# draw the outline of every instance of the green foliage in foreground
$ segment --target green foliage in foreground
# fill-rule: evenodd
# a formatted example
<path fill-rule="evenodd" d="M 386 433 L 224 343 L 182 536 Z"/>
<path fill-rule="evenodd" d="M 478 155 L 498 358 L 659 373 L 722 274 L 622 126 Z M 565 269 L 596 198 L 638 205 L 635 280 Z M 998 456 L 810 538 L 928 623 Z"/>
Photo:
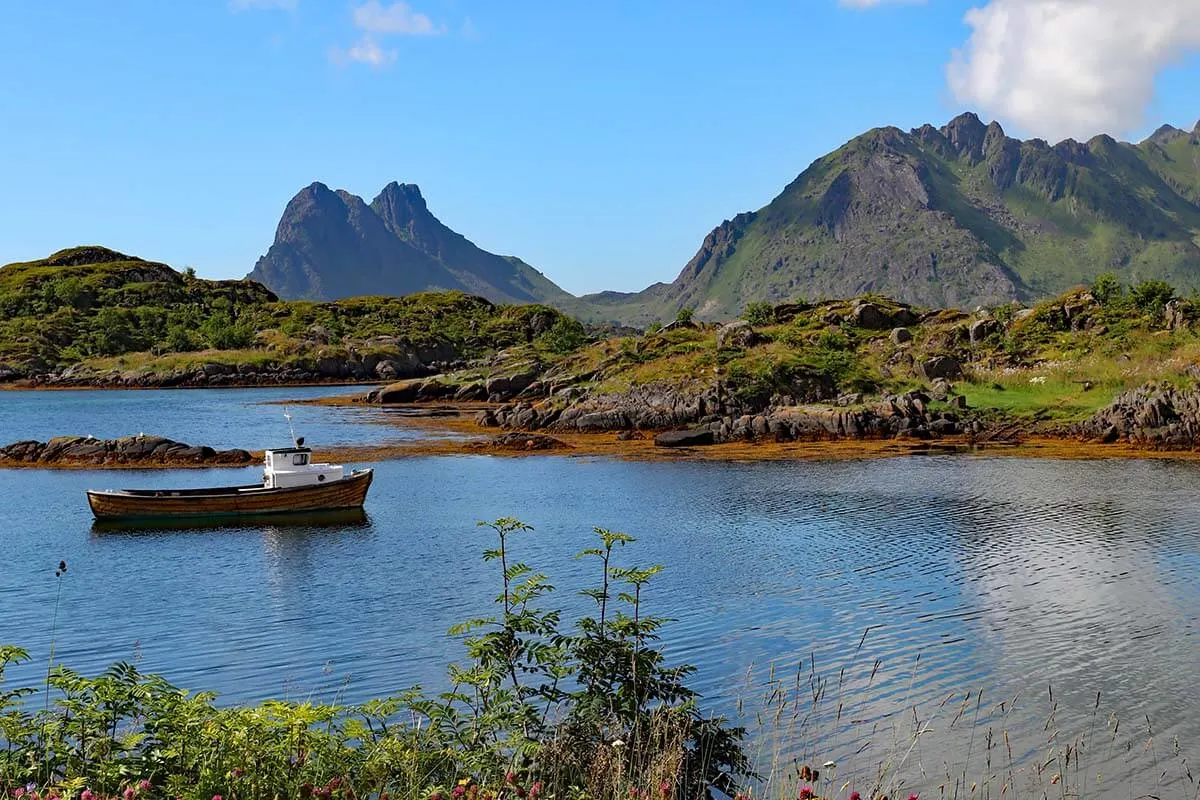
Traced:
<path fill-rule="evenodd" d="M 254 707 L 217 707 L 212 693 L 191 694 L 121 663 L 92 679 L 55 664 L 46 677 L 50 700 L 44 709 L 30 711 L 22 702 L 35 689 L 3 689 L 4 668 L 29 658 L 20 648 L 0 646 L 0 797 L 29 785 L 43 797 L 239 798 L 467 798 L 627 798 L 634 794 L 664 800 L 713 797 L 715 792 L 734 794 L 741 779 L 751 777 L 742 746 L 743 730 L 700 714 L 694 693 L 684 684 L 693 668 L 667 665 L 657 640 L 664 620 L 644 611 L 645 589 L 660 568 L 617 567 L 613 553 L 634 540 L 625 534 L 596 529 L 597 545 L 579 554 L 597 563 L 600 582 L 581 592 L 595 602 L 595 612 L 569 625 L 544 605 L 554 588 L 543 574 L 516 559 L 511 540 L 532 530 L 518 520 L 502 519 L 489 524 L 498 542 L 484 557 L 497 565 L 501 588 L 494 615 L 468 621 L 452 631 L 464 637 L 466 660 L 450 667 L 451 690 L 431 697 L 417 690 L 355 706 L 270 701 Z"/>

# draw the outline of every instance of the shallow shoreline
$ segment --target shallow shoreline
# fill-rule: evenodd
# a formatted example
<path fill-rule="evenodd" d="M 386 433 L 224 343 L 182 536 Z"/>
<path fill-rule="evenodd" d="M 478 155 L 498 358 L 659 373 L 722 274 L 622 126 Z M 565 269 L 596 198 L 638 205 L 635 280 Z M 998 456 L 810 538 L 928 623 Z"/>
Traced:
<path fill-rule="evenodd" d="M 16 381 L 8 383 L 0 383 L 0 392 L 8 391 L 15 392 L 108 391 L 160 391 L 268 389 L 362 387 L 366 388 L 382 386 L 385 382 L 379 380 L 369 381 L 335 381 L 257 384 L 253 383 L 230 383 L 215 385 L 206 385 L 184 384 L 168 386 L 154 385 L 31 385 L 26 381 Z"/>
<path fill-rule="evenodd" d="M 641 438 L 617 439 L 617 432 L 586 433 L 563 431 L 528 432 L 530 437 L 550 436 L 564 446 L 551 449 L 493 446 L 493 440 L 501 431 L 475 423 L 474 414 L 494 404 L 433 402 L 383 406 L 362 403 L 355 394 L 337 396 L 267 402 L 300 405 L 355 407 L 377 411 L 378 423 L 426 433 L 422 439 L 365 445 L 339 445 L 315 448 L 315 457 L 339 463 L 366 463 L 425 457 L 454 456 L 603 458 L 652 462 L 719 462 L 742 463 L 790 461 L 848 460 L 923 456 L 1016 457 L 1073 460 L 1157 460 L 1200 461 L 1200 450 L 1153 449 L 1122 442 L 1108 444 L 1071 437 L 1040 434 L 1019 435 L 1011 441 L 973 442 L 961 435 L 929 440 L 910 438 L 868 439 L 829 438 L 804 441 L 740 441 L 693 447 L 656 447 L 653 432 L 641 432 Z M 0 461 L 0 469 L 123 471 L 246 468 L 261 462 L 263 451 L 250 451 L 254 460 L 248 464 L 179 462 L 175 463 L 121 463 Z M 213 387 L 218 388 L 263 388 L 259 387 Z"/>

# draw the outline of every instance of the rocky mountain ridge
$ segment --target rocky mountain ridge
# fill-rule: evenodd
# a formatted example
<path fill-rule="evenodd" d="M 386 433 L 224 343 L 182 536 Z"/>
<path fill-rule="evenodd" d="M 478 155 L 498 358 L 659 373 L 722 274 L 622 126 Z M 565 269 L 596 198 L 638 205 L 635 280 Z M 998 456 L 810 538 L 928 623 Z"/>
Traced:
<path fill-rule="evenodd" d="M 1067 140 L 1052 146 L 1040 139 L 1023 141 L 1008 137 L 997 122 L 986 124 L 969 112 L 939 128 L 928 125 L 906 132 L 894 127 L 871 130 L 811 165 L 763 209 L 739 214 L 715 227 L 672 284 L 657 284 L 638 294 L 598 298 L 609 313 L 629 312 L 624 321 L 640 322 L 691 306 L 702 319 L 734 317 L 748 302 L 852 296 L 872 291 L 919 305 L 972 307 L 1047 297 L 1110 271 L 1131 282 L 1159 278 L 1185 289 L 1200 288 L 1200 123 L 1191 133 L 1165 125 L 1140 144 L 1121 143 L 1103 134 L 1083 143 Z"/>
<path fill-rule="evenodd" d="M 402 295 L 431 290 L 460 290 L 499 303 L 535 303 L 566 299 L 570 296 L 520 259 L 488 253 L 440 222 L 430 211 L 417 185 L 390 182 L 369 205 L 361 198 L 343 190 L 334 191 L 318 181 L 301 190 L 286 206 L 270 248 L 247 277 L 265 285 L 283 298 L 322 301 L 369 295 Z"/>

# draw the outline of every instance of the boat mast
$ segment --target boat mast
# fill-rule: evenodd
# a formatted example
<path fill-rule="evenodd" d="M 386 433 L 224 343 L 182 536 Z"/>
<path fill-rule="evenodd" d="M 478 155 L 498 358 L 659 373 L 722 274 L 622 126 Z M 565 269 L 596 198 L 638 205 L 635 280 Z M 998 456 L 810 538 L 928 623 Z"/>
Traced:
<path fill-rule="evenodd" d="M 292 422 L 292 416 L 287 406 L 284 406 L 284 415 L 287 420 L 292 440 L 295 447 L 300 447 L 299 441 L 297 439 Z"/>

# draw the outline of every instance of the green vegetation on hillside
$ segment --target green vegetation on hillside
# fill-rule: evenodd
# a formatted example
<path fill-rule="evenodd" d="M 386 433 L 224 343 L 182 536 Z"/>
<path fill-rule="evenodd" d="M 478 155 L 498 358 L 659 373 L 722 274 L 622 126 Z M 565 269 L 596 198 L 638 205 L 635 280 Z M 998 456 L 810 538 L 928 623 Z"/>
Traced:
<path fill-rule="evenodd" d="M 105 364 L 104 360 L 120 356 L 125 364 L 152 363 L 163 369 L 183 363 L 248 363 L 345 354 L 349 349 L 390 351 L 399 348 L 443 348 L 459 358 L 473 357 L 544 336 L 548 349 L 572 347 L 582 341 L 582 328 L 558 312 L 540 305 L 496 306 L 483 299 L 457 292 L 415 294 L 404 297 L 362 297 L 327 303 L 280 301 L 264 287 L 251 281 L 206 281 L 170 268 L 93 246 L 62 251 L 44 260 L 0 266 L 0 363 L 28 371 L 46 370 L 77 363 Z"/>
<path fill-rule="evenodd" d="M 870 291 L 917 305 L 970 307 L 1050 297 L 1111 271 L 1130 283 L 1159 278 L 1185 290 L 1200 289 L 1200 134 L 1166 128 L 1137 146 L 1100 136 L 1086 143 L 1021 141 L 1007 137 L 997 123 L 986 125 L 969 113 L 938 129 L 928 125 L 908 133 L 892 127 L 871 130 L 813 163 L 764 208 L 736 216 L 716 227 L 674 282 L 630 295 L 599 294 L 582 298 L 571 309 L 589 319 L 617 319 L 634 324 L 669 319 L 680 306 L 694 307 L 700 319 L 717 320 L 737 315 L 749 302 L 785 302 L 801 297 L 845 298 Z"/>

